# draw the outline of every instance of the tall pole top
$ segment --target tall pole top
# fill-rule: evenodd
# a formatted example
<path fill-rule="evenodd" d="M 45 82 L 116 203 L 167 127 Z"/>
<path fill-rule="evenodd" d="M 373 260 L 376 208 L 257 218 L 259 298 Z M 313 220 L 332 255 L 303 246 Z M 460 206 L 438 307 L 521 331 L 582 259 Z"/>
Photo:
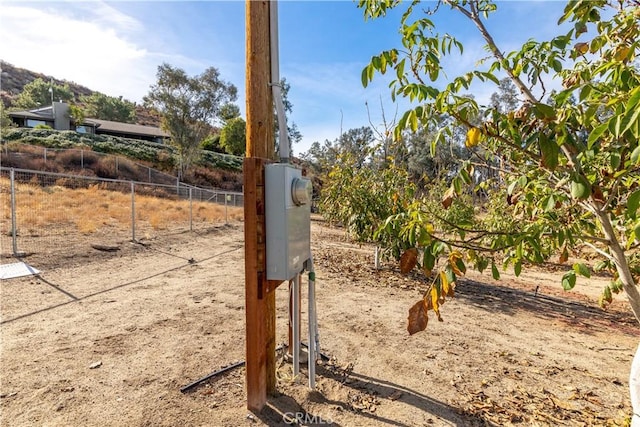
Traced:
<path fill-rule="evenodd" d="M 246 0 L 246 114 L 247 118 L 246 139 L 246 156 L 274 159 L 275 149 L 273 99 L 270 85 L 271 81 L 270 23 L 270 7 L 276 7 L 271 1 L 265 0 L 260 1 Z"/>

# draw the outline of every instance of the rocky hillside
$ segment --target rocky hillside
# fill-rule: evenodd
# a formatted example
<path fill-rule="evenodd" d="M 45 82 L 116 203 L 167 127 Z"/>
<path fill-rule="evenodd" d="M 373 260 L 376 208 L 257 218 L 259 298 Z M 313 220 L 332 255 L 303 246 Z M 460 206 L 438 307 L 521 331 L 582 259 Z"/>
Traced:
<path fill-rule="evenodd" d="M 61 85 L 68 84 L 77 99 L 82 95 L 90 95 L 94 92 L 88 88 L 79 84 L 60 79 L 40 73 L 38 73 L 25 69 L 16 67 L 4 61 L 0 60 L 1 73 L 0 78 L 0 95 L 5 106 L 9 106 L 12 101 L 19 95 L 25 85 L 38 78 L 48 81 L 53 80 L 54 84 Z"/>
<path fill-rule="evenodd" d="M 40 73 L 35 72 L 22 68 L 16 67 L 11 64 L 0 59 L 0 66 L 1 70 L 0 77 L 0 99 L 5 107 L 10 107 L 25 85 L 38 78 L 48 81 L 53 80 L 54 84 L 61 85 L 68 84 L 76 99 L 83 95 L 91 95 L 94 91 L 80 84 Z M 159 126 L 160 121 L 160 117 L 158 113 L 138 105 L 136 108 L 137 124 L 152 126 Z"/>

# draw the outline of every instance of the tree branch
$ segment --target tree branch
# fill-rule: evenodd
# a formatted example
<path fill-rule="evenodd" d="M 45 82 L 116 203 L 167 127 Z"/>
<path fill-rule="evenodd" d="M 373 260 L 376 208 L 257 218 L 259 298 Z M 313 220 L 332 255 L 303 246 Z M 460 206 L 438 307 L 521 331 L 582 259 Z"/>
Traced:
<path fill-rule="evenodd" d="M 538 101 L 526 85 L 516 76 L 511 68 L 504 66 L 505 60 L 504 56 L 497 46 L 494 40 L 484 25 L 475 8 L 476 1 L 470 1 L 471 12 L 465 9 L 456 2 L 449 0 L 442 0 L 446 3 L 463 14 L 474 23 L 487 43 L 488 46 L 492 53 L 501 63 L 504 69 L 517 87 L 529 102 L 533 103 L 537 103 Z"/>

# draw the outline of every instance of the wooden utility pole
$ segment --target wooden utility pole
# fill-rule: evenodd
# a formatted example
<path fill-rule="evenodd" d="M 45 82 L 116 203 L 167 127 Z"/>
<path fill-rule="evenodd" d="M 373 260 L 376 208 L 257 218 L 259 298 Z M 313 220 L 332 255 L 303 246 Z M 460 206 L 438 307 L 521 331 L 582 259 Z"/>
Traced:
<path fill-rule="evenodd" d="M 246 0 L 246 114 L 247 118 L 246 141 L 246 157 L 243 165 L 244 179 L 245 277 L 246 340 L 246 370 L 247 408 L 254 411 L 260 411 L 266 403 L 267 394 L 273 394 L 276 389 L 275 363 L 275 289 L 278 284 L 266 280 L 266 270 L 264 165 L 273 159 L 275 150 L 273 102 L 271 88 L 271 74 L 269 8 L 276 6 L 267 1 Z"/>

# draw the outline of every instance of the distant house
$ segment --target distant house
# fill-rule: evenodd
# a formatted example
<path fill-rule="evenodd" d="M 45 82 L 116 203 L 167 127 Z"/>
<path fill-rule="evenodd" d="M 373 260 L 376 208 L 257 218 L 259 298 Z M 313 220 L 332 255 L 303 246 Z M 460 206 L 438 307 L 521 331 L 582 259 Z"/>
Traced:
<path fill-rule="evenodd" d="M 163 143 L 171 136 L 158 127 L 147 126 L 111 121 L 89 118 L 85 118 L 82 124 L 78 124 L 74 123 L 69 114 L 69 108 L 68 104 L 61 102 L 54 102 L 51 106 L 25 111 L 13 111 L 8 113 L 13 122 L 18 126 L 31 128 L 41 125 L 45 125 L 57 130 L 74 130 L 80 133 L 94 134 L 99 135 L 107 135 Z"/>

